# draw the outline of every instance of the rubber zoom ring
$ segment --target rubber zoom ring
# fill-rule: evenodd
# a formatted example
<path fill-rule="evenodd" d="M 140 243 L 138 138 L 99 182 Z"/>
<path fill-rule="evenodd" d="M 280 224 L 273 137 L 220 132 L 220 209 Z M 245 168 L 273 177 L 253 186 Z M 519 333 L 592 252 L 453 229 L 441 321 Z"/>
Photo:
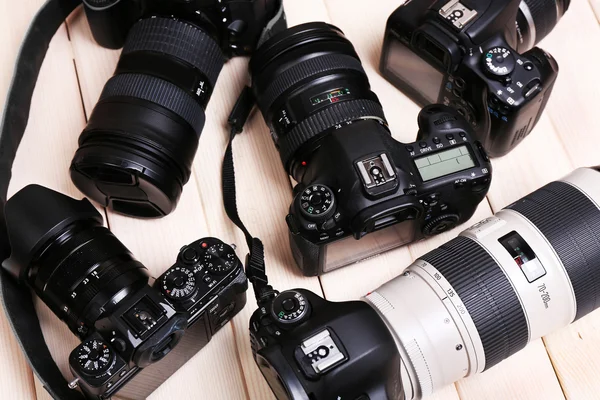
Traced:
<path fill-rule="evenodd" d="M 493 258 L 476 242 L 468 238 L 460 236 L 419 258 L 434 266 L 450 283 L 464 304 L 478 331 L 485 352 L 485 371 L 524 348 L 528 342 L 529 336 L 528 326 L 524 312 L 519 300 L 509 280 Z"/>
<path fill-rule="evenodd" d="M 366 74 L 359 59 L 348 55 L 338 54 L 329 54 L 309 59 L 294 65 L 276 76 L 274 80 L 269 84 L 267 88 L 258 98 L 258 104 L 264 115 L 279 97 L 295 85 L 304 80 L 320 74 L 337 70 L 353 70 L 365 75 Z"/>
<path fill-rule="evenodd" d="M 560 182 L 552 182 L 511 205 L 507 208 L 519 213 L 534 224 L 550 243 L 558 255 L 567 272 L 572 285 L 576 300 L 577 311 L 575 321 L 596 309 L 600 306 L 600 210 L 586 195 L 568 183 Z"/>
<path fill-rule="evenodd" d="M 122 54 L 127 54 L 139 51 L 147 51 L 163 53 L 180 59 L 192 65 L 204 73 L 208 79 L 212 87 L 214 87 L 225 61 L 222 51 L 216 42 L 207 34 L 193 25 L 174 19 L 156 17 L 141 20 L 133 26 L 127 38 Z"/>
<path fill-rule="evenodd" d="M 152 76 L 140 74 L 120 74 L 111 78 L 107 83 L 100 97 L 100 101 L 109 101 L 109 98 L 123 96 L 136 98 L 146 100 L 157 104 L 178 115 L 186 121 L 195 131 L 199 137 L 205 123 L 205 112 L 197 101 L 191 96 L 178 86 L 166 81 Z"/>
<path fill-rule="evenodd" d="M 289 163 L 298 149 L 312 139 L 328 131 L 337 125 L 343 123 L 357 120 L 361 118 L 374 117 L 379 118 L 385 121 L 385 116 L 381 105 L 375 101 L 363 99 L 357 99 L 335 103 L 310 116 L 298 124 L 288 133 L 281 136 L 278 142 L 279 150 L 281 159 L 286 169 L 288 169 Z"/>

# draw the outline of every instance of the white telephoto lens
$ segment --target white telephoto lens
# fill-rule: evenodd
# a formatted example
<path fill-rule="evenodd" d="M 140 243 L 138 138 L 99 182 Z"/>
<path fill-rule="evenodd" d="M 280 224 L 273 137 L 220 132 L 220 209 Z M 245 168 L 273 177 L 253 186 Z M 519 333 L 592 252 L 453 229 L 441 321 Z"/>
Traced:
<path fill-rule="evenodd" d="M 455 239 L 420 257 L 399 277 L 385 284 L 364 298 L 380 315 L 394 336 L 402 359 L 401 378 L 406 400 L 419 399 L 458 380 L 486 370 L 520 350 L 531 341 L 564 327 L 600 307 L 600 171 L 582 167 L 560 181 L 552 182 L 463 232 Z"/>

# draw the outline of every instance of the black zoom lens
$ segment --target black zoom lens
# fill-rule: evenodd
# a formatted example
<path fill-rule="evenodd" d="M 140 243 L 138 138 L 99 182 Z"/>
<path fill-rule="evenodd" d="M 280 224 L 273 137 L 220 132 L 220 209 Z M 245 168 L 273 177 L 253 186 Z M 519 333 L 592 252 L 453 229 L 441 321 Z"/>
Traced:
<path fill-rule="evenodd" d="M 71 177 L 76 186 L 86 195 L 101 204 L 119 213 L 140 217 L 159 217 L 169 214 L 176 206 L 184 186 L 190 178 L 191 168 L 205 120 L 205 110 L 224 62 L 224 57 L 217 43 L 205 32 L 194 25 L 175 19 L 155 17 L 141 20 L 132 27 L 114 75 L 107 83 L 85 129 L 79 139 L 79 147 L 71 164 Z"/>
<path fill-rule="evenodd" d="M 531 49 L 551 32 L 570 6 L 570 0 L 522 0 L 519 9 L 517 17 L 517 25 L 521 42 L 518 47 L 518 51 L 522 53 Z"/>
<path fill-rule="evenodd" d="M 261 46 L 249 62 L 253 81 L 253 89 L 263 116 L 270 127 L 282 161 L 289 174 L 296 177 L 301 166 L 318 146 L 319 139 L 346 123 L 364 119 L 374 119 L 385 122 L 385 116 L 376 95 L 371 91 L 369 82 L 355 49 L 338 28 L 324 23 L 308 23 L 291 28 L 271 38 Z"/>
<path fill-rule="evenodd" d="M 4 267 L 31 287 L 59 318 L 65 321 L 73 332 L 83 336 L 103 313 L 108 313 L 122 300 L 147 285 L 149 278 L 146 268 L 134 258 L 124 245 L 107 229 L 102 226 L 102 217 L 87 200 L 78 201 L 40 186 L 32 185 L 20 191 L 7 202 L 6 208 L 7 224 L 12 250 L 11 258 L 4 263 Z"/>

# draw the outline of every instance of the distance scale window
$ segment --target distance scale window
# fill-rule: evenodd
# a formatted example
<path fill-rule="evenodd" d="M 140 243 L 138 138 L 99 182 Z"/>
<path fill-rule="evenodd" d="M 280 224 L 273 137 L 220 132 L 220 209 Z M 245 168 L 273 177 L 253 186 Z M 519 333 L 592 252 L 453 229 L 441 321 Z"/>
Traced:
<path fill-rule="evenodd" d="M 528 244 L 517 232 L 514 231 L 499 239 L 500 244 L 508 251 L 517 265 L 522 271 L 529 283 L 531 283 L 546 275 L 546 271 L 534 252 Z"/>
<path fill-rule="evenodd" d="M 428 181 L 454 173 L 472 168 L 476 166 L 475 162 L 466 145 L 463 145 L 421 157 L 414 160 L 416 166 L 420 174 L 423 181 Z"/>

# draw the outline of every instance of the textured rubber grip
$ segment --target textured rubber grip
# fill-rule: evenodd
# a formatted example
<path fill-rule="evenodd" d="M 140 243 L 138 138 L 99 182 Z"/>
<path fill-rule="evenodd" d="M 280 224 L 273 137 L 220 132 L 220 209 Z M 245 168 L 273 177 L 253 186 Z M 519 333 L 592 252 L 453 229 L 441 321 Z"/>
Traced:
<path fill-rule="evenodd" d="M 210 84 L 214 87 L 225 61 L 222 51 L 216 42 L 206 33 L 194 26 L 178 20 L 165 18 L 148 18 L 140 21 L 134 25 L 129 33 L 122 54 L 128 54 L 139 51 L 146 51 L 157 52 L 176 57 L 192 65 L 204 73 L 209 80 Z"/>
<path fill-rule="evenodd" d="M 337 70 L 353 70 L 366 75 L 361 63 L 357 58 L 348 55 L 340 54 L 329 54 L 309 59 L 294 65 L 277 75 L 269 84 L 259 97 L 257 101 L 260 108 L 264 115 L 279 97 L 295 85 L 302 81 L 315 76 L 326 73 L 330 73 Z"/>
<path fill-rule="evenodd" d="M 312 139 L 327 132 L 339 124 L 364 118 L 373 117 L 385 120 L 385 116 L 381 105 L 377 102 L 370 100 L 360 99 L 335 103 L 310 116 L 298 124 L 288 133 L 280 137 L 278 144 L 281 159 L 286 169 L 288 169 L 289 163 L 297 150 L 303 145 Z"/>
<path fill-rule="evenodd" d="M 196 132 L 199 137 L 205 122 L 205 112 L 198 102 L 181 88 L 171 83 L 161 79 L 147 75 L 137 74 L 120 74 L 111 78 L 107 83 L 100 97 L 100 102 L 107 100 L 112 97 L 124 96 L 146 100 L 157 104 L 175 113 L 185 120 Z"/>
<path fill-rule="evenodd" d="M 569 277 L 575 294 L 577 309 L 575 320 L 586 315 L 600 306 L 600 210 L 588 197 L 579 190 L 569 184 L 562 182 L 552 182 L 506 208 L 516 211 L 533 223 L 546 238 L 555 250 L 564 266 Z"/>
<path fill-rule="evenodd" d="M 476 242 L 468 238 L 460 236 L 419 258 L 434 266 L 450 283 L 464 304 L 478 331 L 485 353 L 485 366 L 486 370 L 519 351 L 526 346 L 529 336 L 527 321 L 523 309 L 517 296 L 507 277 L 491 256 Z"/>

